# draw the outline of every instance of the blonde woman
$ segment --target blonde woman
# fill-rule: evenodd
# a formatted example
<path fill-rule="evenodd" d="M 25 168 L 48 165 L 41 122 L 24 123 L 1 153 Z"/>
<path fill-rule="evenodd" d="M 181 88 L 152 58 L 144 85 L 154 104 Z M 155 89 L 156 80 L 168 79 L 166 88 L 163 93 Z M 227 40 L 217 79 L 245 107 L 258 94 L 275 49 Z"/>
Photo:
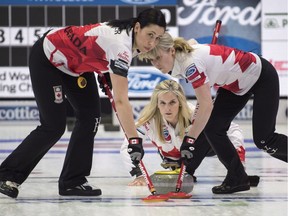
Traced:
<path fill-rule="evenodd" d="M 149 52 L 138 57 L 140 58 L 150 60 L 152 64 L 163 73 L 169 73 L 172 77 L 184 78 L 190 82 L 196 96 L 199 107 L 193 126 L 189 130 L 186 137 L 184 137 L 180 150 L 181 156 L 187 163 L 192 158 L 193 152 L 193 146 L 197 146 L 199 136 L 203 131 L 207 139 L 216 153 L 219 159 L 227 169 L 227 174 L 225 179 L 221 185 L 212 188 L 212 192 L 216 194 L 225 194 L 249 190 L 250 186 L 249 179 L 231 141 L 227 136 L 227 132 L 232 120 L 240 112 L 252 95 L 254 99 L 253 108 L 253 137 L 255 145 L 272 156 L 280 160 L 287 162 L 287 135 L 275 133 L 275 125 L 279 102 L 279 80 L 277 72 L 273 66 L 266 60 L 251 52 L 246 52 L 229 47 L 215 44 L 195 44 L 195 41 L 187 41 L 182 38 L 173 39 L 168 33 L 165 33 L 155 48 Z M 213 102 L 210 89 L 213 85 L 219 88 L 214 103 Z"/>
<path fill-rule="evenodd" d="M 140 137 L 145 140 L 147 138 L 154 144 L 163 160 L 162 166 L 165 167 L 169 165 L 178 167 L 180 164 L 180 149 L 183 139 L 188 132 L 191 126 L 191 121 L 195 107 L 191 103 L 187 102 L 182 86 L 175 81 L 171 80 L 165 80 L 158 84 L 153 92 L 149 103 L 144 107 L 136 124 Z M 209 156 L 215 155 L 212 150 L 209 143 L 206 139 L 204 135 L 200 135 L 198 139 L 200 141 L 194 151 L 192 160 L 187 166 L 186 171 L 193 176 L 195 171 L 205 157 L 209 154 Z M 132 164 L 129 156 L 127 152 L 128 144 L 126 139 L 121 146 L 121 154 L 126 165 L 129 170 L 131 175 L 137 177 L 128 185 L 133 186 L 141 186 L 146 184 L 144 179 L 141 175 L 140 169 Z M 228 131 L 229 138 L 234 145 L 240 157 L 241 161 L 245 162 L 245 151 L 242 131 L 237 124 L 232 123 Z"/>

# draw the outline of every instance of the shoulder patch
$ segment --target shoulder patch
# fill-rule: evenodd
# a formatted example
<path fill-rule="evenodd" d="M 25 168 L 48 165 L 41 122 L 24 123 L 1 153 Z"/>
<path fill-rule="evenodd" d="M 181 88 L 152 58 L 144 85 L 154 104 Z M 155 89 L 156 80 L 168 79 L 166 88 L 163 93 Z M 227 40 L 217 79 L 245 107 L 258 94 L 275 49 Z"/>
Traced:
<path fill-rule="evenodd" d="M 190 77 L 195 73 L 198 71 L 196 66 L 194 63 L 190 65 L 187 69 L 185 75 L 188 80 L 189 78 Z"/>

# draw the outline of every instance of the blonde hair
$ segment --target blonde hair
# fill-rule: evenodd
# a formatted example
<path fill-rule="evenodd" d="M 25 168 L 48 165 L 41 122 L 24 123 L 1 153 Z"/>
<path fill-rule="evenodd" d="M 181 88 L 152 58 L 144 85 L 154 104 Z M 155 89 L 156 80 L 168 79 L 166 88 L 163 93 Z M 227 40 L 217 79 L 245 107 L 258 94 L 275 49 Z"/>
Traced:
<path fill-rule="evenodd" d="M 176 53 L 189 53 L 193 51 L 193 48 L 189 45 L 192 44 L 197 44 L 197 41 L 193 39 L 192 39 L 189 44 L 184 38 L 180 37 L 178 37 L 174 39 L 172 37 L 169 33 L 165 32 L 161 37 L 157 46 L 150 51 L 146 53 L 141 53 L 138 55 L 138 59 L 142 61 L 150 61 L 151 59 L 155 59 L 158 55 L 158 50 L 160 49 L 164 51 L 168 51 L 169 49 L 173 47 L 175 49 Z"/>
<path fill-rule="evenodd" d="M 154 118 L 155 124 L 160 141 L 165 142 L 163 131 L 163 124 L 164 126 L 163 118 L 158 107 L 158 96 L 166 93 L 170 92 L 174 93 L 177 97 L 179 101 L 178 125 L 180 133 L 180 137 L 184 139 L 185 130 L 191 123 L 192 110 L 188 106 L 185 94 L 182 86 L 173 80 L 164 80 L 158 84 L 152 94 L 150 101 L 144 108 L 141 113 L 136 125 L 138 127 L 143 125 L 149 121 Z"/>

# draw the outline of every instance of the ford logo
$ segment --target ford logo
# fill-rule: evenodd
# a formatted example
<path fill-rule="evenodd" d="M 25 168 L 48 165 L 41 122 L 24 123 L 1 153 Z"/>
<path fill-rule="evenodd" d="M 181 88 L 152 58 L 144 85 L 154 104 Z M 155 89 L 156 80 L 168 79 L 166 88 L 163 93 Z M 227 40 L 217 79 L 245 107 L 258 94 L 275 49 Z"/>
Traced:
<path fill-rule="evenodd" d="M 130 4 L 136 4 L 141 5 L 148 4 L 152 4 L 159 1 L 160 0 L 120 0 L 123 2 Z"/>
<path fill-rule="evenodd" d="M 128 83 L 129 93 L 137 93 L 140 97 L 139 93 L 142 94 L 140 93 L 148 94 L 146 93 L 152 94 L 153 91 L 158 84 L 162 81 L 167 79 L 171 79 L 172 78 L 168 75 L 163 74 L 159 71 L 153 67 L 138 67 L 132 68 L 132 66 L 129 70 L 128 75 Z"/>

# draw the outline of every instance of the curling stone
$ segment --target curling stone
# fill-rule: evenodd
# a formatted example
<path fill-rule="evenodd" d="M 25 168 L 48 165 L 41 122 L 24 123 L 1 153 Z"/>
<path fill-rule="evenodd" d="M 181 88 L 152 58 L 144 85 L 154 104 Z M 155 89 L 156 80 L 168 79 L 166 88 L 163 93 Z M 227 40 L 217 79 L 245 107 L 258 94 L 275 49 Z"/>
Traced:
<path fill-rule="evenodd" d="M 153 174 L 150 177 L 153 184 L 158 194 L 164 194 L 175 191 L 180 169 L 177 169 L 173 171 L 161 170 L 163 171 L 157 171 Z M 181 189 L 182 192 L 188 193 L 192 192 L 194 185 L 193 177 L 185 172 Z"/>

